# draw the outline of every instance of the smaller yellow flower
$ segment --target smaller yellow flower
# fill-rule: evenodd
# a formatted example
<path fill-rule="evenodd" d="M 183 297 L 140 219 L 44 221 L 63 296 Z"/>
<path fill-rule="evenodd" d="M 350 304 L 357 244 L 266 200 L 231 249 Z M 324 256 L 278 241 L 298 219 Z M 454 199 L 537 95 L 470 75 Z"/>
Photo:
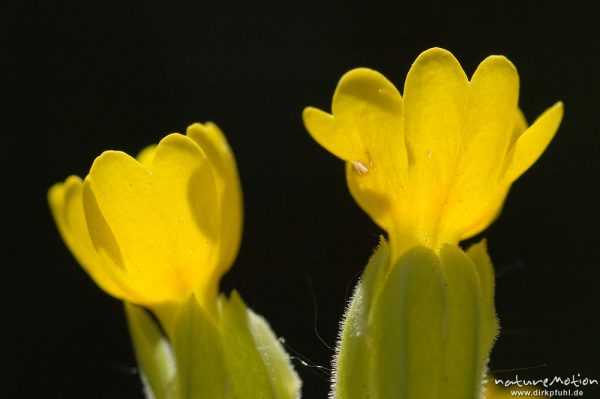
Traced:
<path fill-rule="evenodd" d="M 147 147 L 135 159 L 122 152 L 108 151 L 96 158 L 85 180 L 72 176 L 50 188 L 48 195 L 51 210 L 64 241 L 84 268 L 102 289 L 125 302 L 126 314 L 145 390 L 149 397 L 164 398 L 256 398 L 298 398 L 301 384 L 281 344 L 265 320 L 246 306 L 238 293 L 218 296 L 218 281 L 231 265 L 237 253 L 241 237 L 242 217 L 241 189 L 235 161 L 224 135 L 213 123 L 189 125 L 185 136 L 177 133 L 168 135 L 157 145 Z M 158 322 L 141 307 L 151 310 Z"/>
<path fill-rule="evenodd" d="M 208 123 L 189 125 L 186 135 L 170 134 L 158 144 L 144 149 L 135 159 L 120 151 L 106 151 L 95 160 L 88 175 L 83 181 L 78 176 L 71 176 L 63 183 L 56 184 L 49 190 L 48 197 L 51 210 L 63 239 L 78 261 L 102 289 L 115 297 L 139 305 L 153 307 L 161 304 L 187 301 L 192 293 L 203 303 L 215 303 L 217 299 L 218 281 L 231 265 L 237 253 L 241 236 L 242 216 L 241 190 L 235 161 L 224 136 L 216 125 Z"/>
<path fill-rule="evenodd" d="M 503 56 L 490 56 L 482 62 L 469 80 L 455 57 L 445 49 L 433 48 L 422 53 L 415 61 L 406 78 L 403 96 L 384 76 L 373 70 L 362 68 L 352 70 L 342 77 L 334 94 L 331 114 L 310 107 L 304 110 L 304 122 L 312 137 L 329 151 L 346 162 L 348 186 L 356 201 L 389 235 L 395 259 L 404 251 L 416 244 L 439 250 L 443 244 L 455 244 L 482 231 L 496 218 L 512 183 L 536 161 L 554 136 L 563 115 L 562 103 L 557 103 L 542 114 L 529 128 L 518 106 L 519 78 L 514 65 Z"/>

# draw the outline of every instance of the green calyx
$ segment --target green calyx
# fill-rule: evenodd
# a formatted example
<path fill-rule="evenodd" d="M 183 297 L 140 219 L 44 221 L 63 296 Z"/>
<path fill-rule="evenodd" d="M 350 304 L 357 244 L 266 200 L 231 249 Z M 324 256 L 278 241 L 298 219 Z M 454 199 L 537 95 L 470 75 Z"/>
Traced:
<path fill-rule="evenodd" d="M 266 321 L 247 307 L 237 292 L 233 292 L 230 298 L 221 295 L 218 300 L 217 315 L 211 315 L 193 297 L 180 308 L 175 320 L 172 336 L 166 341 L 155 321 L 145 310 L 128 304 L 126 309 L 136 355 L 143 377 L 147 397 L 158 399 L 190 399 L 213 398 L 249 399 L 253 398 L 276 399 L 294 399 L 298 397 L 301 383 L 290 363 L 287 355 Z"/>
<path fill-rule="evenodd" d="M 383 239 L 371 259 L 349 305 L 343 325 L 337 356 L 333 397 L 337 399 L 381 399 L 392 398 L 415 399 L 452 399 L 479 398 L 488 358 L 498 330 L 494 307 L 494 276 L 492 266 L 483 242 L 472 246 L 466 253 L 457 247 L 446 245 L 437 253 L 427 248 L 418 246 L 406 251 L 394 264 L 390 264 L 389 247 Z"/>

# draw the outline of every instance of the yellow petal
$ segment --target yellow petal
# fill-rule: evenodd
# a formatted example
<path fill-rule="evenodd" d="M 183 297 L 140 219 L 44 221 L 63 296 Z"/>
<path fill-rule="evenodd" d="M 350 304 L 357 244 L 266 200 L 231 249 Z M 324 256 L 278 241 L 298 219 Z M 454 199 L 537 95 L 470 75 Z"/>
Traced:
<path fill-rule="evenodd" d="M 414 63 L 407 75 L 404 93 L 406 138 L 410 165 L 417 164 L 420 172 L 424 173 L 428 170 L 446 172 L 442 177 L 447 174 L 445 165 L 448 161 L 456 158 L 463 132 L 462 127 L 462 119 L 465 110 L 468 86 L 468 80 L 456 58 L 446 50 L 435 48 L 421 53 Z"/>
<path fill-rule="evenodd" d="M 193 140 L 178 134 L 172 134 L 163 139 L 157 148 L 151 169 L 146 168 L 134 159 L 121 152 L 108 151 L 96 159 L 84 184 L 84 206 L 92 241 L 105 260 L 124 270 L 128 284 L 143 298 L 142 303 L 149 304 L 182 298 L 197 288 L 213 285 L 220 275 L 215 274 L 213 244 L 216 240 L 216 221 L 217 197 L 213 173 L 203 152 Z"/>
<path fill-rule="evenodd" d="M 450 242 L 464 238 L 486 227 L 498 213 L 508 187 L 497 184 L 507 150 L 511 142 L 518 99 L 518 76 L 515 68 L 506 58 L 499 56 L 489 57 L 481 63 L 469 83 L 459 63 L 449 52 L 439 49 L 431 49 L 420 55 L 408 74 L 405 86 L 405 103 L 407 144 L 410 162 L 409 172 L 412 198 L 408 207 L 416 219 L 413 223 L 417 226 L 434 226 L 431 231 L 416 233 L 424 236 L 423 243 L 436 247 L 436 240 Z"/>
<path fill-rule="evenodd" d="M 304 125 L 315 141 L 316 141 L 323 147 L 336 156 L 341 159 L 352 158 L 353 156 L 360 155 L 360 151 L 353 141 L 358 141 L 355 137 L 346 132 L 346 133 L 338 131 L 334 120 L 333 115 L 313 107 L 306 107 L 303 112 L 303 117 Z"/>
<path fill-rule="evenodd" d="M 306 127 L 315 140 L 325 148 L 340 158 L 349 161 L 358 161 L 368 166 L 369 156 L 373 157 L 372 152 L 380 152 L 384 144 L 390 145 L 402 138 L 402 98 L 394 85 L 378 72 L 365 68 L 358 68 L 346 73 L 340 80 L 333 97 L 332 108 L 332 116 L 311 107 L 306 108 L 303 116 Z"/>
<path fill-rule="evenodd" d="M 528 124 L 524 114 L 521 109 L 517 109 L 516 115 L 514 119 L 514 124 L 512 133 L 511 146 L 515 144 L 513 143 L 528 129 Z"/>
<path fill-rule="evenodd" d="M 519 77 L 516 69 L 510 61 L 502 56 L 490 56 L 480 63 L 470 80 L 468 112 L 464 117 L 463 140 L 468 142 L 467 154 L 471 153 L 478 154 L 489 152 L 489 147 L 502 147 L 502 143 L 509 142 L 514 125 L 515 113 L 518 113 Z"/>
<path fill-rule="evenodd" d="M 347 182 L 350 192 L 355 200 L 382 229 L 389 230 L 393 222 L 392 209 L 392 204 L 390 200 L 390 192 L 386 190 L 386 186 L 390 186 L 382 178 L 373 176 L 376 173 L 381 174 L 380 170 L 366 170 L 372 175 L 368 176 L 356 168 L 362 167 L 353 162 L 346 162 L 346 176 Z"/>
<path fill-rule="evenodd" d="M 476 193 L 481 190 L 482 183 L 489 180 L 496 181 L 511 140 L 518 100 L 519 80 L 517 72 L 512 63 L 502 56 L 491 56 L 484 60 L 476 70 L 470 82 L 467 110 L 463 116 L 463 120 L 459 142 L 462 146 L 453 189 L 461 191 L 461 195 L 468 196 L 471 192 Z"/>
<path fill-rule="evenodd" d="M 58 183 L 52 186 L 48 193 L 48 199 L 51 211 L 62 238 L 79 263 L 84 269 L 103 290 L 114 296 L 122 297 L 124 292 L 117 279 L 110 270 L 105 270 L 102 260 L 93 245 L 89 235 L 83 207 L 82 192 L 82 180 L 77 176 L 71 176 L 63 183 Z"/>
<path fill-rule="evenodd" d="M 214 124 L 210 122 L 204 125 L 197 123 L 188 127 L 186 134 L 200 146 L 206 155 L 213 169 L 217 191 L 219 209 L 219 250 L 220 254 L 218 268 L 224 273 L 234 261 L 238 251 L 241 239 L 243 212 L 241 186 L 234 156 L 222 131 Z"/>
<path fill-rule="evenodd" d="M 400 187 L 405 176 L 406 154 L 403 129 L 403 110 L 402 97 L 395 87 L 384 76 L 370 69 L 360 68 L 351 71 L 344 75 L 337 86 L 332 105 L 332 115 L 310 107 L 304 110 L 304 122 L 308 130 L 315 140 L 335 155 L 349 162 L 347 176 L 352 193 L 359 204 L 384 228 L 389 226 L 386 193 L 393 193 Z"/>
<path fill-rule="evenodd" d="M 495 191 L 490 190 L 486 193 L 489 195 L 480 198 L 479 202 L 473 202 L 470 209 L 473 214 L 469 217 L 464 219 L 461 228 L 460 240 L 467 239 L 479 233 L 489 226 L 499 215 L 509 190 L 510 186 L 503 186 L 499 184 L 495 187 Z"/>
<path fill-rule="evenodd" d="M 468 92 L 468 80 L 460 65 L 453 55 L 445 50 L 435 48 L 423 52 L 414 63 L 407 75 L 404 92 L 406 141 L 409 160 L 409 176 L 410 194 L 405 211 L 413 221 L 409 223 L 417 236 L 424 245 L 436 247 L 435 237 L 448 234 L 429 231 L 438 220 L 444 222 L 442 215 L 448 198 L 449 183 L 453 181 L 456 164 L 461 148 L 463 120 Z M 445 231 L 448 227 L 440 225 L 435 227 Z M 447 242 L 452 242 L 453 238 L 449 238 Z"/>
<path fill-rule="evenodd" d="M 145 167 L 149 169 L 152 165 L 153 160 L 156 153 L 157 145 L 150 145 L 146 147 L 137 155 L 136 159 L 138 160 L 139 164 L 140 163 Z"/>
<path fill-rule="evenodd" d="M 445 207 L 447 223 L 459 232 L 459 239 L 466 238 L 468 233 L 487 227 L 496 216 L 507 192 L 503 186 L 499 184 L 499 178 L 515 126 L 515 114 L 519 111 L 517 106 L 519 85 L 518 73 L 512 63 L 502 56 L 491 56 L 484 60 L 475 71 L 470 83 L 467 109 L 463 116 L 460 143 L 461 149 L 450 186 Z"/>
<path fill-rule="evenodd" d="M 483 197 L 476 205 L 471 208 L 474 217 L 463 219 L 463 224 L 462 233 L 459 238 L 461 240 L 467 239 L 479 233 L 489 226 L 498 216 L 501 211 L 510 187 L 510 185 L 500 177 L 493 191 L 488 191 L 488 197 L 484 201 Z M 521 110 L 517 109 L 514 119 L 512 131 L 509 146 L 511 146 L 517 139 L 528 127 L 525 117 Z M 505 163 L 503 160 L 499 165 Z"/>
<path fill-rule="evenodd" d="M 554 136 L 559 126 L 563 116 L 563 102 L 558 102 L 543 113 L 516 141 L 508 157 L 509 163 L 505 178 L 508 183 L 512 183 L 537 161 L 548 145 Z"/>

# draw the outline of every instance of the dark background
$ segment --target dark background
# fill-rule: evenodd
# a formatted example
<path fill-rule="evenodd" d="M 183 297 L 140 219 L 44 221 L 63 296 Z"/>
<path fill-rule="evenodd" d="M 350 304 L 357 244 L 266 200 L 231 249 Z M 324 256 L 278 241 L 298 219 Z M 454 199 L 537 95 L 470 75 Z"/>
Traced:
<path fill-rule="evenodd" d="M 301 111 L 307 104 L 329 109 L 332 92 L 343 72 L 364 65 L 379 70 L 401 88 L 410 65 L 421 51 L 437 45 L 453 51 L 469 75 L 488 54 L 505 54 L 516 64 L 521 76 L 521 106 L 530 121 L 558 99 L 565 101 L 566 115 L 558 135 L 540 161 L 515 184 L 500 219 L 484 233 L 497 269 L 497 307 L 503 328 L 489 367 L 500 376 L 532 378 L 574 374 L 600 379 L 599 309 L 599 124 L 598 14 L 582 2 L 503 1 L 485 7 L 432 1 L 311 4 L 303 1 L 262 3 L 249 2 L 241 7 L 210 0 L 158 6 L 145 3 L 71 2 L 28 2 L 3 3 L 0 9 L 0 88 L 2 187 L 2 364 L 0 396 L 10 398 L 142 398 L 121 304 L 100 291 L 75 262 L 57 234 L 44 200 L 49 186 L 71 174 L 85 175 L 94 157 L 109 148 L 133 153 L 194 121 L 215 121 L 226 133 L 237 158 L 245 196 L 245 235 L 238 259 L 222 283 L 223 290 L 238 289 L 252 309 L 267 317 L 275 330 L 308 363 L 328 368 L 332 352 L 316 336 L 333 346 L 346 300 L 381 232 L 355 204 L 346 189 L 342 163 L 313 142 L 302 126 Z M 324 398 L 328 389 L 327 371 L 294 362 L 304 381 L 304 398 Z M 600 397 L 600 388 L 587 389 L 585 397 Z"/>

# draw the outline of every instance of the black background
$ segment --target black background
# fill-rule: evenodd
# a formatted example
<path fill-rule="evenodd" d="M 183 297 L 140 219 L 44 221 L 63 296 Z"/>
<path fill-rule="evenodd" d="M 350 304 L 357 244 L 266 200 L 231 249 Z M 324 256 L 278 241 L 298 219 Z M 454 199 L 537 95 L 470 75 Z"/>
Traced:
<path fill-rule="evenodd" d="M 503 1 L 480 6 L 432 1 L 350 3 L 248 2 L 242 7 L 214 1 L 156 5 L 139 2 L 71 2 L 4 2 L 0 12 L 0 88 L 2 187 L 2 398 L 142 398 L 121 304 L 100 291 L 78 266 L 61 241 L 51 220 L 45 199 L 47 187 L 71 174 L 85 175 L 94 157 L 107 148 L 132 152 L 196 121 L 214 121 L 224 130 L 237 157 L 245 198 L 245 232 L 237 262 L 222 282 L 222 290 L 238 289 L 251 307 L 268 318 L 274 329 L 295 351 L 315 365 L 328 367 L 332 351 L 319 341 L 316 331 L 332 346 L 347 297 L 381 232 L 352 201 L 346 189 L 342 163 L 312 141 L 302 126 L 301 110 L 309 104 L 328 110 L 335 85 L 344 72 L 359 65 L 377 69 L 402 88 L 406 72 L 419 52 L 437 45 L 453 51 L 469 75 L 488 54 L 505 54 L 516 64 L 521 76 L 521 106 L 530 121 L 557 100 L 565 101 L 566 113 L 560 132 L 540 161 L 515 184 L 500 219 L 485 232 L 497 272 L 497 307 L 503 328 L 489 367 L 501 376 L 548 377 L 577 373 L 600 380 L 599 309 L 599 144 L 598 25 L 596 12 L 582 2 Z M 304 381 L 304 398 L 324 398 L 328 389 L 327 372 L 294 362 Z M 600 397 L 600 388 L 587 388 L 585 397 Z"/>

